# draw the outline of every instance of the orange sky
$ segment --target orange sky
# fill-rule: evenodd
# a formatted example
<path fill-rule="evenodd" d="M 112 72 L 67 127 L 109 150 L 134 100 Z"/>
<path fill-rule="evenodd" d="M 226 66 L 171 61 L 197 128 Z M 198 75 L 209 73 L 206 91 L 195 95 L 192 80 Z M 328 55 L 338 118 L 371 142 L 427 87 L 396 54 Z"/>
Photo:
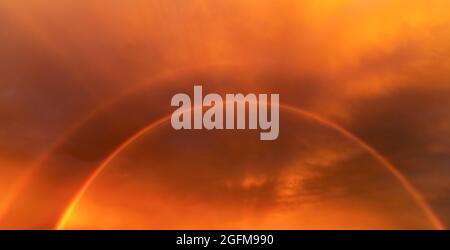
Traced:
<path fill-rule="evenodd" d="M 434 228 L 450 224 L 450 108 L 450 4 L 447 0 L 309 1 L 250 1 L 137 1 L 18 1 L 0 2 L 0 228 L 54 228 L 64 217 L 62 228 L 335 228 Z M 89 180 L 96 168 L 129 137 L 171 112 L 170 99 L 177 92 L 191 93 L 194 84 L 203 84 L 205 92 L 232 93 L 279 93 L 282 103 L 309 112 L 342 128 L 344 132 L 328 124 L 285 110 L 281 111 L 280 138 L 272 142 L 260 142 L 256 133 L 247 131 L 174 131 L 168 122 L 162 122 L 112 157 L 99 174 Z M 392 173 L 374 152 L 394 166 L 401 178 Z M 413 192 L 401 182 L 406 179 Z"/>

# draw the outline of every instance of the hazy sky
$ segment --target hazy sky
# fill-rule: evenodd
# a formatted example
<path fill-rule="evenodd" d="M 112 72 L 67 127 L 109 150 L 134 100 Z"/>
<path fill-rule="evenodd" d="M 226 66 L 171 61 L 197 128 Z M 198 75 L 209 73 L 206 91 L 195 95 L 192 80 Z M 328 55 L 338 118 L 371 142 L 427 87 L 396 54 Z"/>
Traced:
<path fill-rule="evenodd" d="M 111 152 L 136 132 L 170 113 L 170 98 L 177 92 L 192 93 L 193 84 L 203 84 L 205 92 L 232 93 L 279 93 L 282 103 L 310 112 L 343 128 L 386 158 L 414 187 L 444 225 L 450 224 L 450 5 L 446 0 L 403 0 L 219 1 L 108 1 L 25 1 L 17 0 L 0 2 L 0 227 L 47 228 L 55 226 L 91 174 Z M 279 140 L 262 143 L 255 131 L 174 131 L 166 121 L 150 130 L 115 156 L 92 181 L 66 218 L 66 227 L 85 228 L 234 228 L 427 228 L 435 226 L 411 194 L 374 155 L 357 142 L 331 126 L 282 109 Z"/>

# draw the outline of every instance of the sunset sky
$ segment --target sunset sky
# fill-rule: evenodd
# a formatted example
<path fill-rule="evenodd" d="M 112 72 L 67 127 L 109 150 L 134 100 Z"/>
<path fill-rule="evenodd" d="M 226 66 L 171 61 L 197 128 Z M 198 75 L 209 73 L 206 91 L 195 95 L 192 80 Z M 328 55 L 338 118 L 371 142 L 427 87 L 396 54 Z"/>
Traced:
<path fill-rule="evenodd" d="M 108 0 L 79 1 L 63 0 L 0 0 L 0 228 L 41 229 L 395 229 L 441 229 L 450 226 L 450 2 L 446 0 L 243 0 L 191 0 L 187 1 L 149 0 L 112 1 Z M 274 141 L 259 141 L 259 131 L 241 130 L 205 131 L 176 131 L 170 126 L 171 96 L 184 91 L 191 95 L 195 84 L 202 84 L 205 93 L 279 93 L 283 106 L 280 110 L 280 137 Z"/>

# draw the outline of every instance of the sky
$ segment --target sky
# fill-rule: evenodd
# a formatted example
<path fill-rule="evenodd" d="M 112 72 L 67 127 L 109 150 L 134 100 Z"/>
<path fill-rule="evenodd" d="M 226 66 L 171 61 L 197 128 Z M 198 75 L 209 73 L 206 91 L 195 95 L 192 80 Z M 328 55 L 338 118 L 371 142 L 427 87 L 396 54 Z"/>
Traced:
<path fill-rule="evenodd" d="M 444 228 L 450 223 L 450 2 L 443 0 L 362 0 L 246 1 L 213 0 L 170 1 L 48 0 L 26 1 L 0 1 L 0 228 L 171 229 L 183 228 L 214 229 L 231 228 L 259 229 L 413 229 Z M 174 110 L 169 101 L 174 94 L 184 92 L 191 95 L 195 84 L 202 84 L 205 93 L 280 93 L 280 103 L 289 107 L 280 109 L 280 137 L 275 141 L 261 142 L 256 131 L 174 131 L 166 117 Z"/>

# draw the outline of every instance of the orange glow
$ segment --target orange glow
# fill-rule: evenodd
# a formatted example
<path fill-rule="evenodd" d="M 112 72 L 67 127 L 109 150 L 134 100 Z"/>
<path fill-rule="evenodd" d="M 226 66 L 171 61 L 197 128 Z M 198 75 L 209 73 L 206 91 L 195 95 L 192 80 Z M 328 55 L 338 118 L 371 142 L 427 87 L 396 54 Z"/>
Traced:
<path fill-rule="evenodd" d="M 0 182 L 0 229 L 86 229 L 185 228 L 220 229 L 246 228 L 359 229 L 445 229 L 450 223 L 449 184 L 450 134 L 450 2 L 446 0 L 332 0 L 278 1 L 274 0 L 108 1 L 16 1 L 0 2 Z M 176 93 L 191 91 L 194 84 L 201 84 L 206 91 L 220 93 L 279 93 L 282 104 L 280 138 L 273 142 L 260 142 L 252 131 L 175 131 L 168 126 L 167 115 L 171 113 L 170 98 Z"/>

